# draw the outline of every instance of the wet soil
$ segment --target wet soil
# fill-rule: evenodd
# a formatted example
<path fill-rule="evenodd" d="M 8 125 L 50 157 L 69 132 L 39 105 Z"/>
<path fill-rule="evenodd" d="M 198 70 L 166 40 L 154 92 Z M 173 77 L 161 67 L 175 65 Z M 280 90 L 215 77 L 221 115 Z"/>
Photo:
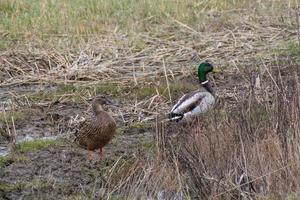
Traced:
<path fill-rule="evenodd" d="M 52 101 L 41 101 L 27 106 L 21 103 L 17 104 L 19 98 L 41 90 L 53 90 L 53 86 L 42 86 L 32 85 L 30 86 L 21 86 L 1 88 L 0 95 L 1 102 L 9 102 L 6 107 L 13 111 L 17 109 L 24 110 L 27 116 L 19 119 L 15 121 L 16 137 L 16 141 L 33 140 L 41 138 L 61 138 L 65 141 L 58 146 L 52 146 L 33 152 L 15 152 L 20 158 L 6 162 L 4 166 L 0 167 L 0 199 L 57 199 L 81 197 L 84 199 L 98 199 L 106 196 L 109 189 L 107 173 L 118 159 L 129 159 L 139 157 L 147 158 L 151 156 L 151 146 L 154 145 L 153 130 L 153 124 L 150 123 L 146 126 L 132 123 L 126 124 L 121 116 L 115 115 L 116 120 L 119 128 L 119 134 L 115 137 L 111 143 L 104 148 L 105 154 L 105 159 L 99 159 L 98 153 L 94 152 L 93 161 L 87 160 L 87 151 L 83 150 L 72 143 L 74 128 L 71 122 L 76 117 L 88 114 L 90 101 L 86 102 L 75 102 L 68 99 L 63 99 Z M 0 152 L 4 156 L 10 148 L 10 140 L 0 140 Z M 173 135 L 179 132 L 185 133 L 183 128 L 179 130 L 177 125 L 169 125 L 167 134 Z M 216 80 L 218 89 L 227 89 L 222 87 L 222 81 L 226 82 L 226 80 Z M 194 78 L 186 77 L 184 81 L 196 83 Z M 107 107 L 114 113 L 118 113 L 118 109 L 113 107 Z M 9 130 L 13 130 L 11 124 Z M 14 91 L 15 96 L 10 91 Z M 179 99 L 181 94 L 177 94 Z"/>
<path fill-rule="evenodd" d="M 145 133 L 134 137 L 128 136 L 125 141 L 124 135 L 114 139 L 111 144 L 105 146 L 105 157 L 100 159 L 98 154 L 94 152 L 92 161 L 87 160 L 87 152 L 67 142 L 55 147 L 51 147 L 35 152 L 20 154 L 27 159 L 23 162 L 16 162 L 10 163 L 1 169 L 0 176 L 1 183 L 10 186 L 6 191 L 0 188 L 0 199 L 54 199 L 74 196 L 83 196 L 93 199 L 98 199 L 106 195 L 107 183 L 108 176 L 105 173 L 114 162 L 120 158 L 127 159 L 134 157 L 139 150 L 141 142 L 151 140 L 151 134 Z"/>
<path fill-rule="evenodd" d="M 89 108 L 90 100 L 75 102 L 68 99 L 61 98 L 54 101 L 43 101 L 28 105 L 18 100 L 22 97 L 43 90 L 53 90 L 56 86 L 38 85 L 14 85 L 16 86 L 0 87 L 0 102 L 2 107 L 0 113 L 12 111 L 23 111 L 27 114 L 14 122 L 16 131 L 16 142 L 41 138 L 57 138 L 64 141 L 57 146 L 52 146 L 33 152 L 15 152 L 21 158 L 6 162 L 4 166 L 0 166 L 0 199 L 54 199 L 68 197 L 73 200 L 76 196 L 93 199 L 98 199 L 107 195 L 108 186 L 107 183 L 108 178 L 106 172 L 119 158 L 126 159 L 134 158 L 138 156 L 146 157 L 152 154 L 148 147 L 154 144 L 152 124 L 145 126 L 128 126 L 124 121 L 124 116 L 119 115 L 119 108 L 107 107 L 114 114 L 120 131 L 109 145 L 105 146 L 105 158 L 100 160 L 97 152 L 94 152 L 94 158 L 92 162 L 87 159 L 87 152 L 73 144 L 72 140 L 74 129 L 71 123 L 73 119 L 79 116 L 85 115 L 89 113 Z M 257 77 L 257 73 L 250 73 L 250 78 L 242 77 L 235 72 L 226 72 L 225 76 L 212 77 L 221 104 L 219 106 L 223 108 L 235 103 L 238 100 L 232 95 L 233 91 L 238 92 L 241 97 L 243 93 L 250 93 L 251 77 Z M 11 140 L 3 133 L 7 127 L 5 123 L 0 122 L 0 152 L 0 156 L 6 155 L 11 148 Z M 168 127 L 170 135 L 178 132 L 178 126 Z M 186 77 L 185 81 L 196 83 L 194 78 Z M 12 123 L 9 123 L 9 129 L 13 130 Z M 174 100 L 181 95 L 174 96 Z"/>
<path fill-rule="evenodd" d="M 89 102 L 76 102 L 63 100 L 52 102 L 38 102 L 29 106 L 24 104 L 23 106 L 18 105 L 18 97 L 31 94 L 42 89 L 53 89 L 49 86 L 34 86 L 29 86 L 3 87 L 0 92 L 0 100 L 2 104 L 2 112 L 10 112 L 23 111 L 27 114 L 12 123 L 9 122 L 9 130 L 13 131 L 13 124 L 16 132 L 16 143 L 33 140 L 50 138 L 64 141 L 57 146 L 52 146 L 33 152 L 22 152 L 14 151 L 9 136 L 3 133 L 7 132 L 7 123 L 1 122 L 2 131 L 0 135 L 0 159 L 10 156 L 9 152 L 10 150 L 20 158 L 11 160 L 0 167 L 0 199 L 54 199 L 68 197 L 82 196 L 86 198 L 96 199 L 105 196 L 107 187 L 106 182 L 105 171 L 110 168 L 108 166 L 120 158 L 125 159 L 129 159 L 137 156 L 143 148 L 143 144 L 152 143 L 153 139 L 150 127 L 138 127 L 132 128 L 133 134 L 131 133 L 131 129 L 125 129 L 114 138 L 113 141 L 104 148 L 104 158 L 100 159 L 98 153 L 94 152 L 93 161 L 87 160 L 87 151 L 80 148 L 73 143 L 74 126 L 71 121 L 76 117 L 86 115 L 90 112 L 89 107 Z M 116 118 L 119 128 L 124 125 L 122 119 Z M 114 108 L 108 108 L 110 111 L 115 112 Z M 144 151 L 143 156 L 148 154 Z"/>

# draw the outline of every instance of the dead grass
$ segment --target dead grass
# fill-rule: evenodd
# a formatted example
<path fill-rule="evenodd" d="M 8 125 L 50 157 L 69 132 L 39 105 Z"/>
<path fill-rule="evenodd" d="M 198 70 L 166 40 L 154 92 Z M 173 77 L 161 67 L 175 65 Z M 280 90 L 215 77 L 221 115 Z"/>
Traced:
<path fill-rule="evenodd" d="M 298 81 L 300 73 L 299 68 L 292 68 L 292 59 L 288 61 L 275 62 L 270 65 L 270 74 L 262 74 L 260 81 L 263 88 L 255 88 L 256 82 L 248 82 L 245 93 L 239 92 L 235 106 L 219 108 L 226 111 L 226 117 L 219 115 L 219 110 L 198 121 L 188 123 L 163 125 L 157 124 L 155 137 L 157 145 L 152 159 L 145 161 L 137 167 L 137 163 L 126 167 L 126 172 L 117 177 L 126 176 L 117 182 L 118 192 L 112 190 L 112 192 L 131 195 L 150 193 L 155 196 L 160 195 L 170 195 L 166 198 L 182 194 L 185 198 L 198 199 L 238 199 L 245 197 L 252 199 L 297 199 L 300 188 L 299 175 L 300 164 L 299 151 L 299 135 L 300 131 L 299 116 L 300 111 L 299 102 L 299 85 Z M 246 79 L 253 76 L 255 77 L 260 73 L 243 71 L 238 74 Z M 134 189 L 128 189 L 132 184 Z M 150 183 L 156 182 L 155 187 Z M 155 177 L 154 181 L 149 177 Z M 268 91 L 263 89 L 268 87 Z"/>
<path fill-rule="evenodd" d="M 258 2 L 242 1 L 185 1 L 176 3 L 169 1 L 140 1 L 136 4 L 128 1 L 83 1 L 77 0 L 69 4 L 62 1 L 56 5 L 48 1 L 41 1 L 35 4 L 23 1 L 1 1 L 0 10 L 5 10 L 5 17 L 1 18 L 0 25 L 4 31 L 0 46 L 3 50 L 0 55 L 0 87 L 7 88 L 23 85 L 50 85 L 58 88 L 53 91 L 45 91 L 34 93 L 28 99 L 34 102 L 44 102 L 70 95 L 69 100 L 80 101 L 100 93 L 109 95 L 122 100 L 122 105 L 115 110 L 115 115 L 121 118 L 127 126 L 118 130 L 122 133 L 134 129 L 149 129 L 149 120 L 167 112 L 176 99 L 184 93 L 196 89 L 191 80 L 196 76 L 195 64 L 203 60 L 210 59 L 223 70 L 222 74 L 210 78 L 216 87 L 218 98 L 218 104 L 214 113 L 192 124 L 174 124 L 162 125 L 158 121 L 154 132 L 154 141 L 139 144 L 141 151 L 151 151 L 151 156 L 139 155 L 130 160 L 115 160 L 108 164 L 110 168 L 106 173 L 105 193 L 109 199 L 119 198 L 152 197 L 157 199 L 160 195 L 167 199 L 174 197 L 189 199 L 238 199 L 244 197 L 255 199 L 297 199 L 300 190 L 299 163 L 299 112 L 300 101 L 299 70 L 299 25 L 297 25 L 297 1 L 262 1 Z M 43 148 L 44 144 L 38 144 L 28 146 L 29 150 Z M 4 165 L 10 160 L 0 160 L 0 165 Z M 27 150 L 26 144 L 20 149 Z M 85 198 L 78 194 L 78 199 Z M 48 10 L 47 14 L 39 15 Z"/>
<path fill-rule="evenodd" d="M 269 54 L 276 45 L 288 37 L 292 41 L 298 37 L 294 29 L 281 28 L 280 25 L 289 24 L 296 26 L 296 22 L 292 0 L 286 6 L 284 2 L 271 3 L 267 1 L 262 4 L 252 4 L 256 11 L 252 14 L 245 10 L 233 10 L 220 12 L 212 9 L 211 5 L 217 4 L 206 1 L 196 6 L 196 1 L 186 6 L 195 9 L 192 13 L 198 11 L 200 19 L 204 14 L 208 19 L 199 24 L 199 18 L 194 20 L 205 29 L 192 24 L 186 23 L 178 17 L 168 18 L 171 23 L 160 23 L 159 27 L 152 31 L 135 31 L 128 33 L 116 32 L 112 34 L 99 34 L 99 36 L 90 36 L 85 40 L 76 43 L 76 47 L 70 47 L 61 40 L 58 46 L 45 45 L 34 39 L 26 43 L 30 46 L 20 47 L 15 50 L 10 50 L 2 53 L 0 60 L 0 78 L 2 86 L 14 84 L 36 83 L 83 84 L 93 84 L 107 82 L 115 82 L 125 84 L 130 81 L 138 84 L 142 83 L 146 77 L 161 77 L 165 75 L 162 64 L 164 59 L 166 67 L 167 76 L 171 77 L 185 74 L 192 70 L 189 62 L 194 55 L 199 56 L 200 60 L 211 59 L 217 64 L 224 66 L 233 66 L 244 65 L 251 59 L 258 59 L 263 56 L 266 63 L 270 60 Z M 25 1 L 14 1 L 15 7 L 20 12 L 26 12 L 26 6 L 30 10 L 32 5 Z M 274 10 L 269 11 L 265 9 L 270 3 Z M 98 7 L 91 1 L 85 5 Z M 167 5 L 171 2 L 164 1 L 161 10 Z M 201 14 L 198 8 L 202 6 L 206 7 Z M 249 21 L 236 20 L 243 18 L 252 19 Z M 290 9 L 289 12 L 282 12 L 283 8 Z M 227 5 L 232 5 L 231 1 L 225 1 Z M 66 4 L 69 9 L 74 7 Z M 33 20 L 32 24 L 44 24 L 37 23 Z M 243 5 L 246 1 L 240 1 Z M 44 2 L 43 4 L 51 4 Z M 52 5 L 57 9 L 56 5 Z"/>

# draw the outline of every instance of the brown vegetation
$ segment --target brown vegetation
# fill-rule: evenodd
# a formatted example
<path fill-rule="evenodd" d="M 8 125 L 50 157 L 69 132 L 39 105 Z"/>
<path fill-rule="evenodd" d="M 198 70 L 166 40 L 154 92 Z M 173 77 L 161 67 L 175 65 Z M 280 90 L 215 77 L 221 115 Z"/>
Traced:
<path fill-rule="evenodd" d="M 14 199 L 22 195 L 26 198 L 104 199 L 180 199 L 298 199 L 300 192 L 300 152 L 299 148 L 300 122 L 299 47 L 300 39 L 299 10 L 297 1 L 189 1 L 156 1 L 155 5 L 143 0 L 131 7 L 126 5 L 132 1 L 99 4 L 93 0 L 54 4 L 47 0 L 32 5 L 25 0 L 12 2 L 3 0 L 0 7 L 6 14 L 1 20 L 0 43 L 0 145 L 6 147 L 10 141 L 17 142 L 29 136 L 36 138 L 47 136 L 63 136 L 68 138 L 58 142 L 30 141 L 13 146 L 9 157 L 0 157 L 0 198 Z M 84 112 L 91 99 L 98 94 L 104 94 L 117 103 L 118 107 L 108 107 L 118 125 L 117 136 L 107 148 L 107 158 L 96 164 L 87 163 L 83 152 L 69 142 L 70 124 Z M 189 123 L 164 123 L 160 120 L 179 96 L 198 87 L 194 64 L 209 59 L 223 71 L 219 75 L 210 77 L 217 93 L 218 101 L 213 113 Z M 36 13 L 50 12 L 44 16 Z"/>

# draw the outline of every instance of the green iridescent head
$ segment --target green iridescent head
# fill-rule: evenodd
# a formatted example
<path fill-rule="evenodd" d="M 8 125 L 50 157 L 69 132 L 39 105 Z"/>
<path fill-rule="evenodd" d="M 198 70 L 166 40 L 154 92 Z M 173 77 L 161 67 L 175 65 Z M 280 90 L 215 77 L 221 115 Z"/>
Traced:
<path fill-rule="evenodd" d="M 198 75 L 200 83 L 203 83 L 207 81 L 206 75 L 210 72 L 217 72 L 217 71 L 213 66 L 213 65 L 208 62 L 204 62 L 200 64 L 198 68 Z"/>

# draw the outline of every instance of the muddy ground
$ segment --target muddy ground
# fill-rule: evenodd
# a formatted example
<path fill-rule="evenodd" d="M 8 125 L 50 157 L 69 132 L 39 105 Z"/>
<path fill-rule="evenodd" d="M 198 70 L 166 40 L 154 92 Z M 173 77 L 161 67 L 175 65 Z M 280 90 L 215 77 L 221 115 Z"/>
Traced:
<path fill-rule="evenodd" d="M 117 106 L 108 105 L 105 109 L 113 115 L 118 125 L 118 133 L 111 143 L 104 148 L 106 158 L 100 159 L 98 153 L 94 152 L 92 161 L 87 160 L 87 152 L 73 143 L 76 120 L 91 114 L 90 105 L 92 97 L 81 95 L 86 89 L 80 89 L 80 95 L 76 93 L 79 89 L 71 87 L 71 91 L 66 86 L 44 85 L 17 85 L 1 88 L 0 99 L 2 103 L 1 133 L 0 147 L 3 154 L 8 153 L 8 155 L 0 157 L 0 199 L 57 199 L 57 197 L 64 199 L 97 199 L 106 197 L 111 186 L 111 168 L 119 162 L 132 162 L 130 160 L 151 158 L 155 144 L 155 113 L 148 111 L 141 117 L 140 113 L 130 113 L 125 107 L 131 108 L 134 103 L 126 94 L 121 98 L 117 95 L 111 95 L 106 91 L 97 92 L 109 96 Z M 255 79 L 260 72 L 255 71 L 247 72 L 243 71 L 244 77 L 226 70 L 222 71 L 218 76 L 209 76 L 213 81 L 214 87 L 217 92 L 218 99 L 216 108 L 217 112 L 228 112 L 243 96 L 248 95 L 255 85 Z M 187 90 L 192 90 L 197 87 L 197 77 L 190 75 L 180 79 L 181 83 L 193 85 Z M 183 131 L 177 128 L 182 125 L 176 123 L 170 126 L 169 132 L 176 133 Z M 174 101 L 182 95 L 182 91 L 174 91 L 173 95 Z M 151 99 L 155 94 L 150 93 L 146 95 L 142 94 L 144 99 Z M 160 109 L 160 115 L 168 111 L 167 106 Z M 17 132 L 14 139 L 8 132 L 12 133 Z M 264 74 L 265 80 L 270 79 L 269 75 Z M 41 140 L 46 142 L 39 145 Z M 137 95 L 141 91 L 135 91 Z M 143 109 L 147 109 L 147 103 Z M 231 92 L 234 87 L 235 93 Z M 236 99 L 236 94 L 240 95 Z"/>
<path fill-rule="evenodd" d="M 105 147 L 105 158 L 100 160 L 99 155 L 95 151 L 92 162 L 87 159 L 87 152 L 73 143 L 75 125 L 73 124 L 75 118 L 85 116 L 90 113 L 90 99 L 84 102 L 75 102 L 67 99 L 61 98 L 59 100 L 38 102 L 28 105 L 24 105 L 24 96 L 29 96 L 33 93 L 38 93 L 44 90 L 55 90 L 55 87 L 30 85 L 30 86 L 1 87 L 1 101 L 7 115 L 7 125 L 3 117 L 1 122 L 2 130 L 0 143 L 2 154 L 10 153 L 4 157 L 0 157 L 0 199 L 56 199 L 58 196 L 62 198 L 67 197 L 72 200 L 72 196 L 88 198 L 99 198 L 105 195 L 107 174 L 110 166 L 120 159 L 125 160 L 129 160 L 138 156 L 143 152 L 143 156 L 147 156 L 148 152 L 146 150 L 150 149 L 153 144 L 153 136 L 149 122 L 142 123 L 130 124 L 124 122 L 124 117 L 115 117 L 118 124 L 118 134 L 110 144 Z M 36 140 L 40 141 L 40 139 L 45 140 L 45 145 L 39 146 L 37 150 L 30 147 Z M 13 141 L 17 143 L 16 145 L 28 144 L 30 148 L 24 151 L 12 145 Z M 16 131 L 16 136 L 13 140 L 7 130 L 14 132 L 14 127 Z M 117 109 L 109 106 L 106 108 L 112 113 L 117 113 Z M 14 123 L 11 122 L 10 116 L 14 117 Z M 50 145 L 47 144 L 47 140 L 52 141 Z M 9 114 L 14 112 L 14 116 Z"/>
<path fill-rule="evenodd" d="M 111 189 L 112 175 L 111 169 L 122 161 L 124 163 L 139 159 L 150 160 L 156 144 L 155 137 L 155 117 L 163 118 L 163 114 L 167 112 L 171 105 L 163 103 L 168 98 L 162 97 L 158 102 L 158 107 L 149 110 L 149 103 L 140 103 L 139 109 L 144 112 L 135 112 L 135 102 L 132 98 L 131 93 L 135 93 L 135 98 L 142 98 L 151 104 L 152 98 L 156 95 L 155 90 L 144 93 L 147 87 L 141 86 L 142 90 L 131 90 L 131 92 L 117 91 L 121 94 L 111 94 L 112 89 L 98 91 L 95 95 L 100 94 L 108 95 L 117 106 L 109 105 L 105 107 L 114 117 L 118 125 L 118 133 L 110 144 L 104 148 L 105 157 L 100 159 L 98 153 L 94 152 L 92 161 L 87 160 L 87 152 L 73 143 L 76 120 L 91 114 L 90 105 L 93 95 L 87 95 L 89 89 L 79 87 L 45 84 L 39 85 L 29 84 L 27 85 L 15 85 L 2 87 L 0 91 L 0 99 L 2 103 L 0 153 L 9 155 L 0 157 L 0 199 L 58 199 L 97 199 L 106 198 Z M 256 89 L 254 97 L 259 101 L 260 94 L 268 95 L 267 91 L 262 91 L 255 87 L 257 78 L 260 73 L 257 69 L 250 71 L 246 68 L 240 68 L 238 73 L 224 68 L 219 75 L 209 76 L 219 97 L 215 110 L 220 116 L 225 112 L 229 113 L 235 106 L 237 102 L 248 98 L 252 91 Z M 190 91 L 198 87 L 196 75 L 189 75 L 169 83 L 175 85 L 182 83 L 190 86 L 183 89 Z M 182 133 L 189 134 L 179 128 L 180 124 L 175 123 L 169 127 L 169 133 L 174 134 Z M 261 84 L 270 85 L 266 88 L 271 89 L 271 76 L 264 72 Z M 182 95 L 183 91 L 173 90 L 172 94 L 173 102 Z M 281 72 L 288 82 L 291 73 L 285 74 L 287 68 L 282 68 Z M 122 196 L 115 195 L 115 199 L 122 199 Z M 15 131 L 16 136 L 12 137 Z M 279 72 L 274 71 L 274 75 Z"/>
<path fill-rule="evenodd" d="M 234 108 L 251 98 L 260 105 L 270 104 L 274 103 L 274 92 L 279 82 L 286 82 L 291 91 L 286 94 L 292 97 L 294 89 L 294 71 L 300 76 L 299 66 L 296 62 L 299 56 L 299 46 L 291 46 L 287 41 L 298 38 L 299 32 L 295 25 L 290 27 L 275 13 L 280 22 L 266 24 L 266 19 L 253 17 L 254 21 L 248 22 L 236 21 L 240 16 L 226 15 L 230 23 L 220 32 L 214 31 L 217 27 L 213 27 L 211 31 L 203 32 L 196 32 L 180 22 L 179 28 L 169 27 L 174 33 L 164 33 L 156 38 L 147 32 L 142 40 L 146 49 L 137 50 L 128 45 L 122 34 L 113 39 L 121 44 L 103 45 L 109 40 L 105 38 L 95 45 L 92 40 L 91 50 L 83 51 L 76 55 L 71 51 L 65 55 L 61 52 L 38 48 L 31 51 L 26 47 L 24 51 L 13 50 L 0 54 L 0 199 L 107 199 L 108 194 L 115 194 L 111 199 L 125 199 L 115 190 L 113 183 L 118 181 L 113 169 L 138 160 L 146 161 L 154 158 L 153 153 L 156 144 L 155 135 L 156 118 L 162 119 L 181 95 L 199 88 L 196 69 L 192 67 L 191 60 L 195 52 L 200 55 L 201 60 L 213 58 L 222 71 L 218 74 L 209 76 L 218 97 L 215 113 L 220 118 L 232 112 L 235 117 Z M 92 162 L 87 159 L 87 152 L 73 143 L 76 122 L 90 113 L 90 104 L 93 97 L 98 94 L 107 95 L 117 106 L 108 105 L 105 109 L 111 113 L 118 125 L 117 136 L 104 148 L 105 156 L 101 161 L 96 151 Z M 185 131 L 180 124 L 175 123 L 169 126 L 168 133 L 176 135 Z M 212 16 L 211 26 L 215 26 L 219 15 Z M 281 59 L 282 49 L 287 52 Z M 169 31 L 163 27 L 162 31 Z M 246 16 L 249 12 L 245 10 Z"/>

